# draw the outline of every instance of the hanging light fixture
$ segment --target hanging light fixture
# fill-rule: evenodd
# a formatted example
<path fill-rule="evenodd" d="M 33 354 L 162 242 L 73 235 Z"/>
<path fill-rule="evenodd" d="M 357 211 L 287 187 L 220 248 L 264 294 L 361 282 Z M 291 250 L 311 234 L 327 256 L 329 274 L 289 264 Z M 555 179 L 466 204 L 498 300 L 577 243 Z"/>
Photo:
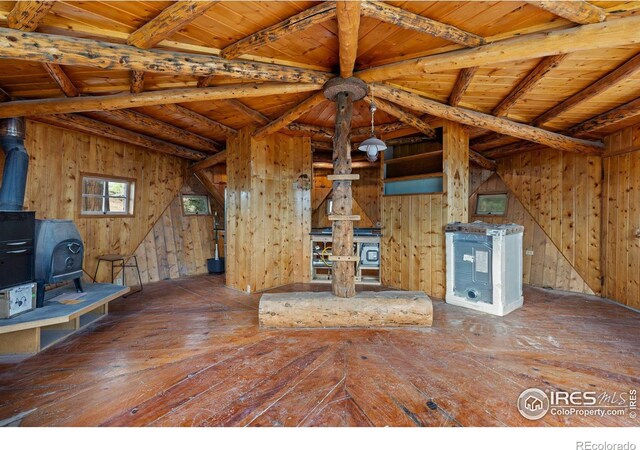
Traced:
<path fill-rule="evenodd" d="M 370 105 L 371 119 L 371 136 L 360 144 L 358 148 L 361 151 L 366 152 L 367 158 L 368 161 L 372 162 L 376 161 L 378 157 L 378 153 L 387 149 L 386 144 L 381 140 L 377 138 L 374 133 L 374 115 L 377 108 L 374 101 L 374 88 L 372 85 L 371 90 L 371 101 Z"/>

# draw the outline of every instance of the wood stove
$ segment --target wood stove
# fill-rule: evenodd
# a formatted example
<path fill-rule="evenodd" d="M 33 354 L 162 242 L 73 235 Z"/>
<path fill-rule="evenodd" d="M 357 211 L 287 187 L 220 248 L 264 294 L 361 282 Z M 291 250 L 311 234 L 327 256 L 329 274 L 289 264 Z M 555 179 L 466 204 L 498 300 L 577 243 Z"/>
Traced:
<path fill-rule="evenodd" d="M 74 280 L 77 292 L 83 292 L 81 281 L 83 273 L 83 264 L 84 246 L 80 235 L 74 223 L 69 220 L 37 220 L 36 224 L 35 241 L 35 273 L 38 284 L 38 306 L 42 306 L 44 290 L 44 285 Z"/>

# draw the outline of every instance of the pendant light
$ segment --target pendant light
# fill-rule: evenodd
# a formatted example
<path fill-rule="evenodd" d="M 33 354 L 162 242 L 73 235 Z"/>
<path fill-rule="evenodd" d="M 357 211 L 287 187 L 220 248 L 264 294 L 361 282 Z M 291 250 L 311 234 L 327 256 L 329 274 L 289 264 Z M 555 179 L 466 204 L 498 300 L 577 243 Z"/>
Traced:
<path fill-rule="evenodd" d="M 367 158 L 368 161 L 372 162 L 376 161 L 378 157 L 378 153 L 387 149 L 386 144 L 381 140 L 377 138 L 374 133 L 374 115 L 377 108 L 374 101 L 374 88 L 375 87 L 371 86 L 371 101 L 370 105 L 371 119 L 371 136 L 360 144 L 358 148 L 361 151 L 366 152 Z"/>

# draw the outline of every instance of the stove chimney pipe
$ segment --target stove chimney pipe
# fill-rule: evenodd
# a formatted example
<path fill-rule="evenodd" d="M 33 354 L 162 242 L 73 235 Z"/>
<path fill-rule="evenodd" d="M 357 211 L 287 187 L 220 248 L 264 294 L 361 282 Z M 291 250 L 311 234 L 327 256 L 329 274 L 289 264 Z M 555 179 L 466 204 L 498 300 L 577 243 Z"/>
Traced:
<path fill-rule="evenodd" d="M 0 211 L 19 211 L 23 210 L 28 170 L 29 158 L 24 145 L 25 131 L 25 123 L 23 118 L 10 118 L 0 120 L 0 146 L 3 150 L 5 154 L 4 168 L 0 190 Z"/>

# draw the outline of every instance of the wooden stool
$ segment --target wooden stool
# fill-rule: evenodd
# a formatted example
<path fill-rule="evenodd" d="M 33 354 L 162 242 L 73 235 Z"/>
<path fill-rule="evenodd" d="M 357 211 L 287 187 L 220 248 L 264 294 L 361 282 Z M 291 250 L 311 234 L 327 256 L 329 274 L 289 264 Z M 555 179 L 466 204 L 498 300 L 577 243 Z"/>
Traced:
<path fill-rule="evenodd" d="M 103 261 L 111 263 L 111 283 L 114 284 L 115 278 L 115 269 L 118 268 L 122 269 L 123 285 L 126 286 L 126 268 L 135 268 L 137 272 L 139 283 L 139 289 L 131 292 L 130 294 L 138 292 L 142 292 L 143 288 L 139 267 L 137 261 L 137 257 L 134 255 L 127 256 L 123 255 L 108 254 L 110 255 L 102 255 L 98 256 L 98 260 L 93 279 L 95 283 L 100 263 Z M 133 259 L 133 263 L 129 262 Z"/>

